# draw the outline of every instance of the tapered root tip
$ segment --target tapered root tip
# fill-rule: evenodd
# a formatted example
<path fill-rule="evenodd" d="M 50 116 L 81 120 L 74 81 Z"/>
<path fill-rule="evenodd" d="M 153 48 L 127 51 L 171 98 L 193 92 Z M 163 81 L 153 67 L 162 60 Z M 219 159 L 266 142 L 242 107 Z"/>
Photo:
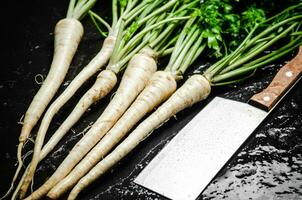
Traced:
<path fill-rule="evenodd" d="M 12 184 L 6 193 L 1 197 L 0 196 L 0 200 L 3 200 L 7 198 L 13 190 L 13 184 Z"/>
<path fill-rule="evenodd" d="M 55 193 L 50 192 L 46 195 L 47 199 L 57 199 L 58 198 L 57 195 L 53 194 Z"/>
<path fill-rule="evenodd" d="M 16 170 L 13 178 L 11 184 L 10 188 L 8 190 L 4 196 L 0 197 L 0 200 L 6 199 L 11 193 L 13 191 L 15 182 L 16 181 L 21 170 L 23 165 L 22 159 L 21 155 L 22 157 L 22 152 L 23 144 L 24 144 L 22 141 L 20 144 L 19 142 L 17 153 L 18 162 L 18 166 Z"/>
<path fill-rule="evenodd" d="M 20 143 L 25 143 L 25 142 L 28 138 L 30 134 L 32 129 L 32 125 L 28 124 L 24 124 L 22 127 L 21 133 L 19 137 L 19 143 L 22 144 Z"/>
<path fill-rule="evenodd" d="M 25 193 L 23 189 L 22 191 L 22 187 L 19 194 L 19 199 L 24 199 L 25 197 L 26 191 Z"/>
<path fill-rule="evenodd" d="M 55 186 L 48 192 L 46 196 L 50 199 L 57 199 L 69 189 L 69 188 L 64 187 L 64 184 L 61 188 L 60 182 Z"/>
<path fill-rule="evenodd" d="M 72 190 L 69 195 L 67 199 L 68 200 L 75 200 L 81 191 L 81 188 L 76 185 Z"/>
<path fill-rule="evenodd" d="M 54 192 L 50 192 L 46 195 L 48 199 L 58 199 L 58 194 L 57 196 Z"/>

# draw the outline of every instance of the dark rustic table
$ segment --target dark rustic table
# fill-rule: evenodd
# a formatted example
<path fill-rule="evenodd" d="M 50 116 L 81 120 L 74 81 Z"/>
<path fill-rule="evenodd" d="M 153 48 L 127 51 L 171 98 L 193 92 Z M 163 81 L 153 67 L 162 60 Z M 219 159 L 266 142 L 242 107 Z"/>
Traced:
<path fill-rule="evenodd" d="M 25 112 L 34 95 L 40 86 L 35 81 L 35 76 L 39 74 L 46 75 L 48 71 L 53 49 L 53 29 L 55 24 L 59 19 L 64 17 L 68 1 L 57 0 L 47 1 L 32 0 L 32 1 L 12 1 L 0 7 L 11 14 L 2 17 L 1 37 L 1 58 L 2 64 L 0 76 L 0 132 L 1 136 L 0 155 L 0 190 L 1 194 L 8 188 L 15 169 L 16 157 L 16 147 L 21 126 L 17 123 Z M 259 127 L 246 143 L 222 170 L 216 178 L 200 196 L 200 199 L 274 199 L 295 200 L 302 199 L 302 83 L 300 82 L 288 95 Z M 215 88 L 209 99 L 179 113 L 176 119 L 172 119 L 158 130 L 104 176 L 94 183 L 81 194 L 79 199 L 166 199 L 137 185 L 133 181 L 138 174 L 164 146 L 183 127 L 215 96 L 221 96 L 245 102 L 255 93 L 266 87 L 280 66 L 293 56 L 293 54 L 281 60 L 258 71 L 255 77 L 243 83 L 223 88 Z M 101 101 L 85 114 L 80 123 L 76 124 L 74 128 L 54 152 L 39 165 L 35 178 L 34 187 L 40 186 L 43 181 L 53 173 L 55 169 L 75 143 L 81 136 L 80 132 L 98 117 L 108 102 L 110 95 Z M 69 82 L 96 53 L 100 49 L 102 41 L 89 20 L 84 20 L 85 36 L 76 55 L 64 84 L 60 89 L 59 93 L 67 86 Z M 55 130 L 70 111 L 80 97 L 93 82 L 86 83 L 82 88 L 63 110 L 58 113 L 50 129 L 50 134 Z M 110 21 L 110 1 L 99 1 L 95 7 L 95 11 L 102 11 L 102 15 Z M 196 66 L 207 62 L 207 58 L 200 58 Z M 25 148 L 25 152 L 32 148 L 32 144 L 28 143 Z M 25 161 L 29 161 L 30 155 Z"/>

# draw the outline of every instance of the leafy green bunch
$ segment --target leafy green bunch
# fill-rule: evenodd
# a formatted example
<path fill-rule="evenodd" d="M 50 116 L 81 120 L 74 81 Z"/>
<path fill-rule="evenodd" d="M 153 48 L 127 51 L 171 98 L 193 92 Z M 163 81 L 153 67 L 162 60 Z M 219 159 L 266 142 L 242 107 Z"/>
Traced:
<path fill-rule="evenodd" d="M 254 25 L 250 27 L 248 23 L 245 24 L 245 31 L 250 31 L 245 38 L 236 49 L 214 64 L 206 70 L 205 75 L 211 81 L 212 85 L 225 85 L 239 82 L 254 75 L 256 70 L 288 54 L 302 44 L 302 30 L 301 32 L 302 24 L 301 20 L 302 18 L 302 2 L 288 7 L 282 11 L 262 21 L 264 16 L 260 10 L 256 10 L 251 6 L 248 11 L 242 13 L 242 21 L 247 20 L 253 21 Z M 264 52 L 269 49 L 271 51 Z"/>
<path fill-rule="evenodd" d="M 264 10 L 257 7 L 256 4 L 252 4 L 246 9 L 241 12 L 240 15 L 229 14 L 225 16 L 226 20 L 230 21 L 228 22 L 229 26 L 224 33 L 229 35 L 229 49 L 233 49 L 239 45 L 242 41 L 244 37 L 252 31 L 256 24 L 259 24 L 266 20 L 265 12 Z M 241 5 L 237 4 L 238 8 Z"/>
<path fill-rule="evenodd" d="M 232 50 L 234 46 L 238 46 L 239 38 L 244 37 L 247 33 L 242 31 L 242 25 L 247 23 L 252 24 L 252 19 L 247 16 L 244 23 L 243 22 L 242 16 L 251 15 L 251 13 L 246 11 L 246 14 L 242 15 L 238 11 L 238 9 L 234 9 L 234 5 L 238 5 L 232 0 L 205 0 L 200 3 L 200 5 L 197 9 L 196 7 L 193 15 L 199 17 L 199 22 L 200 26 L 203 31 L 203 38 L 207 40 L 207 44 L 208 48 L 214 50 L 213 54 L 215 58 L 216 57 L 221 57 L 226 53 Z"/>
<path fill-rule="evenodd" d="M 207 45 L 209 48 L 214 50 L 214 57 L 218 57 L 222 56 L 221 47 L 224 42 L 222 38 L 222 34 L 225 34 L 227 30 L 231 32 L 237 30 L 233 29 L 224 29 L 227 27 L 236 26 L 238 23 L 239 16 L 235 14 L 231 13 L 233 7 L 225 1 L 215 0 L 206 0 L 200 4 L 200 8 L 198 8 L 198 12 L 195 12 L 195 15 L 198 15 L 200 22 L 201 29 L 203 30 L 203 36 L 207 41 Z M 233 16 L 232 20 L 228 20 L 225 16 Z"/>
<path fill-rule="evenodd" d="M 242 12 L 242 17 L 241 21 L 243 26 L 242 25 L 242 29 L 248 33 L 255 27 L 255 24 L 259 24 L 265 21 L 265 19 L 266 19 L 264 10 L 262 9 L 257 8 L 255 4 L 251 6 L 246 10 L 247 11 Z"/>
<path fill-rule="evenodd" d="M 235 49 L 242 41 L 246 36 L 253 28 L 255 24 L 263 22 L 266 18 L 265 17 L 265 12 L 261 9 L 255 4 L 250 4 L 245 10 L 239 9 L 242 5 L 234 0 L 205 0 L 200 3 L 199 8 L 195 8 L 194 15 L 199 17 L 199 23 L 203 32 L 203 36 L 207 41 L 207 47 L 215 51 L 211 54 L 215 57 L 221 57 L 231 51 Z"/>

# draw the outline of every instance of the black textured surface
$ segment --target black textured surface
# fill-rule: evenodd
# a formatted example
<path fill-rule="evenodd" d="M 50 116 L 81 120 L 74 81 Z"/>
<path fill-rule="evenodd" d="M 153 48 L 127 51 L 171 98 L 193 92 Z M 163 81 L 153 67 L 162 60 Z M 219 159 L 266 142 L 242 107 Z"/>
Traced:
<path fill-rule="evenodd" d="M 53 29 L 55 24 L 59 19 L 64 17 L 68 2 L 60 0 L 45 1 L 34 0 L 30 1 L 15 1 L 3 6 L 3 9 L 10 10 L 11 14 L 2 17 L 1 44 L 2 69 L 0 73 L 0 132 L 1 136 L 0 155 L 0 190 L 1 194 L 7 189 L 15 169 L 16 157 L 16 147 L 21 126 L 17 124 L 39 87 L 34 81 L 37 74 L 46 75 L 48 71 L 53 49 Z M 200 197 L 200 199 L 274 199 L 295 200 L 302 199 L 302 83 L 300 82 L 288 95 L 262 124 L 244 146 L 221 172 L 219 176 L 213 181 Z M 213 93 L 207 101 L 199 103 L 177 115 L 177 119 L 172 119 L 141 144 L 130 154 L 104 176 L 94 183 L 81 194 L 79 199 L 166 199 L 133 183 L 134 179 L 138 174 L 177 132 L 205 106 L 210 99 L 217 95 L 246 102 L 252 95 L 267 86 L 279 67 L 292 56 L 290 56 L 272 65 L 268 66 L 258 72 L 256 77 L 235 86 L 222 88 L 214 88 Z M 108 102 L 111 95 L 106 98 L 90 109 L 70 133 L 53 153 L 39 165 L 35 179 L 35 187 L 40 186 L 43 181 L 53 173 L 55 169 L 75 143 L 82 136 L 78 134 L 100 114 Z M 84 20 L 85 34 L 66 79 L 59 93 L 67 86 L 70 81 L 80 70 L 99 50 L 102 42 L 89 20 Z M 50 128 L 50 134 L 54 131 L 70 111 L 79 98 L 92 82 L 83 86 L 74 98 L 59 112 Z M 96 12 L 102 10 L 102 16 L 110 16 L 110 1 L 99 1 L 95 8 Z M 26 144 L 25 152 L 31 148 L 33 144 Z M 199 64 L 208 59 L 200 58 Z M 26 159 L 27 164 L 30 159 Z"/>

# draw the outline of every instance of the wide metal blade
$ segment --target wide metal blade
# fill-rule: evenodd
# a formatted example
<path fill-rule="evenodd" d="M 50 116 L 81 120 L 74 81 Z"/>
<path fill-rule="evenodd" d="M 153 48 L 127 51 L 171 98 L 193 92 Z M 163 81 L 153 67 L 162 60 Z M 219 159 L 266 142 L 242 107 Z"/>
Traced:
<path fill-rule="evenodd" d="M 216 97 L 179 132 L 171 141 L 144 169 L 135 180 L 134 182 L 171 199 L 178 200 L 192 200 L 196 199 L 218 172 L 242 144 L 264 119 L 268 113 L 245 103 L 239 102 L 218 97 Z"/>

